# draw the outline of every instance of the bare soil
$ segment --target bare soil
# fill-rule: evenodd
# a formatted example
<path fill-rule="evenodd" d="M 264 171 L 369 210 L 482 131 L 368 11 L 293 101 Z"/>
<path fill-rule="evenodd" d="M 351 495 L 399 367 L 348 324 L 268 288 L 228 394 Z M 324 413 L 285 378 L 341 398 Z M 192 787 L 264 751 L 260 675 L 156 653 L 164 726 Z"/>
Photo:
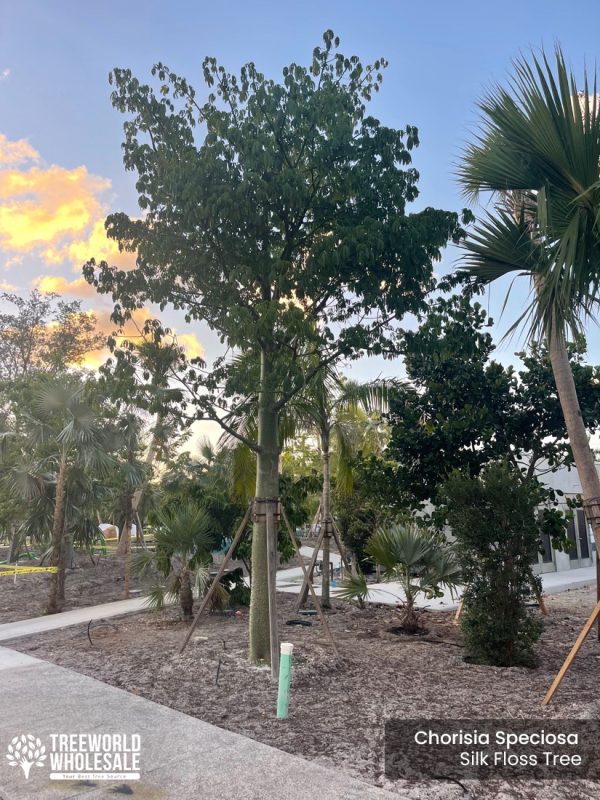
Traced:
<path fill-rule="evenodd" d="M 124 558 L 115 554 L 94 556 L 94 563 L 88 553 L 76 552 L 75 557 L 75 568 L 67 570 L 65 586 L 66 602 L 63 611 L 123 599 L 124 595 Z M 0 624 L 21 620 L 43 615 L 48 595 L 50 582 L 50 573 L 31 573 L 14 576 L 4 575 L 0 577 Z M 139 589 L 145 594 L 157 578 L 143 577 L 131 577 L 130 588 Z M 38 566 L 38 561 L 21 559 L 18 566 Z M 6 558 L 7 549 L 3 548 L 0 553 L 0 558 Z"/>
<path fill-rule="evenodd" d="M 488 667 L 466 663 L 460 632 L 448 612 L 423 612 L 427 635 L 402 637 L 393 632 L 399 621 L 393 608 L 369 606 L 362 610 L 350 604 L 336 603 L 328 618 L 342 657 L 336 661 L 320 623 L 314 618 L 310 627 L 285 625 L 294 618 L 294 596 L 279 594 L 281 639 L 294 642 L 294 662 L 290 714 L 288 721 L 275 720 L 276 688 L 267 669 L 250 666 L 246 660 L 248 628 L 247 612 L 209 615 L 200 625 L 183 655 L 177 653 L 187 628 L 174 607 L 157 616 L 147 612 L 111 620 L 114 626 L 92 628 L 92 645 L 84 626 L 59 630 L 15 641 L 12 647 L 96 678 L 175 709 L 281 749 L 351 773 L 371 783 L 397 789 L 403 797 L 430 798 L 580 798 L 600 797 L 600 785 L 589 782 L 497 782 L 454 784 L 391 784 L 383 776 L 383 722 L 388 718 L 582 718 L 598 716 L 600 642 L 591 634 L 549 708 L 542 708 L 540 702 L 596 601 L 592 589 L 580 589 L 547 598 L 549 614 L 539 647 L 538 669 Z"/>

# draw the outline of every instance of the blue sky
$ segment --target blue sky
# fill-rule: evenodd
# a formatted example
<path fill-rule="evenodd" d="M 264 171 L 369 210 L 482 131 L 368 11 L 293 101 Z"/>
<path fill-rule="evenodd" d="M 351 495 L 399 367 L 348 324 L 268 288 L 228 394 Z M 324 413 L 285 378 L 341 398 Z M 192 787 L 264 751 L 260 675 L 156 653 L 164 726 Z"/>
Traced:
<path fill-rule="evenodd" d="M 108 313 L 107 301 L 87 294 L 79 279 L 81 254 L 98 243 L 98 224 L 112 210 L 138 211 L 132 176 L 123 171 L 120 150 L 122 118 L 111 108 L 107 75 L 112 66 L 127 66 L 144 79 L 155 61 L 161 60 L 200 86 L 200 63 L 206 54 L 214 55 L 231 70 L 252 59 L 263 72 L 276 77 L 290 60 L 307 63 L 325 28 L 332 28 L 342 39 L 342 51 L 369 61 L 383 55 L 389 60 L 381 92 L 372 105 L 373 113 L 389 126 L 417 125 L 422 143 L 414 158 L 421 175 L 419 204 L 459 210 L 463 204 L 452 170 L 475 122 L 475 101 L 493 81 L 505 82 L 513 57 L 543 45 L 549 50 L 559 40 L 574 71 L 580 75 L 585 61 L 593 67 L 597 53 L 599 5 L 592 0 L 526 0 L 497 3 L 427 0 L 420 2 L 277 2 L 173 2 L 98 0 L 2 0 L 0 7 L 0 189 L 0 283 L 25 293 L 36 280 L 42 287 L 61 284 L 101 314 Z M 189 336 L 189 347 L 204 346 L 209 357 L 218 353 L 215 339 L 200 327 L 190 330 L 179 324 L 179 333 Z M 528 290 L 525 281 L 517 286 L 505 319 L 497 327 L 498 339 L 525 300 Z M 491 291 L 490 310 L 497 318 L 506 287 L 498 285 Z M 590 359 L 600 362 L 600 334 L 589 331 Z M 508 363 L 520 342 L 501 344 L 499 357 Z M 362 363 L 359 372 L 365 377 L 379 373 L 381 363 Z M 456 253 L 449 253 L 439 271 L 450 270 Z M 21 189 L 15 190 L 21 175 L 26 176 Z"/>

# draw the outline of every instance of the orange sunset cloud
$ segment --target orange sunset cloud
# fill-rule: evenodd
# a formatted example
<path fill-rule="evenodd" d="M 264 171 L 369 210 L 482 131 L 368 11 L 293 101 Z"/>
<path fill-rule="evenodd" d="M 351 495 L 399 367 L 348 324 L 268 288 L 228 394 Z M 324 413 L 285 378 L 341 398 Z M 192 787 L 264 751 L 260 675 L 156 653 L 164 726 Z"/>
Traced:
<path fill-rule="evenodd" d="M 135 254 L 120 253 L 117 244 L 105 236 L 104 221 L 108 209 L 102 199 L 103 194 L 111 187 L 111 180 L 90 174 L 85 166 L 68 169 L 56 165 L 40 166 L 40 154 L 25 140 L 10 141 L 0 133 L 0 249 L 5 255 L 5 266 L 9 266 L 24 254 L 36 254 L 48 265 L 70 264 L 76 272 L 80 272 L 83 263 L 92 256 L 127 269 L 135 264 Z"/>
<path fill-rule="evenodd" d="M 0 133 L 0 165 L 15 165 L 29 161 L 38 161 L 40 157 L 38 152 L 24 139 L 13 141 L 8 140 L 6 136 Z"/>
<path fill-rule="evenodd" d="M 143 308 L 134 310 L 132 319 L 127 322 L 116 338 L 118 344 L 122 344 L 125 340 L 136 341 L 141 340 L 141 332 L 146 321 L 155 317 L 148 309 Z M 183 349 L 188 358 L 204 357 L 204 348 L 194 333 L 187 333 L 179 334 L 173 330 L 177 342 Z M 110 311 L 92 311 L 96 318 L 96 330 L 108 337 L 115 332 L 115 324 L 110 320 Z M 83 365 L 88 368 L 95 369 L 102 365 L 110 355 L 108 348 L 102 348 L 86 354 Z"/>
<path fill-rule="evenodd" d="M 43 275 L 34 280 L 33 285 L 41 292 L 45 294 L 55 293 L 61 295 L 72 295 L 79 298 L 88 297 L 96 297 L 96 290 L 82 277 L 70 281 L 66 278 L 62 276 Z"/>

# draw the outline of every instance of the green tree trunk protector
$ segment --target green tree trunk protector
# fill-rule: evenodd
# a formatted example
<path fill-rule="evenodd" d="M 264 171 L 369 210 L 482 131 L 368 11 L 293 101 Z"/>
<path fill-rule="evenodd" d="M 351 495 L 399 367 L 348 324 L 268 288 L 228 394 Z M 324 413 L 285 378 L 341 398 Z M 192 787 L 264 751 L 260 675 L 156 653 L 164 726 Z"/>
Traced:
<path fill-rule="evenodd" d="M 287 718 L 288 714 L 291 677 L 293 643 L 281 643 L 280 650 L 281 655 L 280 659 L 279 680 L 277 707 L 277 718 L 282 719 Z"/>

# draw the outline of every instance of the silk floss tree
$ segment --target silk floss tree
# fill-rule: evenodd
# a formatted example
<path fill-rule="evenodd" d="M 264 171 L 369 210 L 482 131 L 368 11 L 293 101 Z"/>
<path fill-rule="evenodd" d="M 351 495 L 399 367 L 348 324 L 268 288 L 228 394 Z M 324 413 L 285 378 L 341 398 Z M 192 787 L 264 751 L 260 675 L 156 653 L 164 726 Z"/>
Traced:
<path fill-rule="evenodd" d="M 600 481 L 581 412 L 566 345 L 567 333 L 582 334 L 585 322 L 595 316 L 600 276 L 600 121 L 596 79 L 584 74 L 581 91 L 566 65 L 562 52 L 557 47 L 554 66 L 545 55 L 516 62 L 514 75 L 508 88 L 496 87 L 478 104 L 483 118 L 478 136 L 466 149 L 458 173 L 466 194 L 476 199 L 480 192 L 491 192 L 497 201 L 495 209 L 478 222 L 466 243 L 465 270 L 472 279 L 485 284 L 508 275 L 529 277 L 533 289 L 527 309 L 514 325 L 528 324 L 529 338 L 542 337 L 546 339 L 557 391 L 581 485 L 584 507 L 600 553 Z"/>
<path fill-rule="evenodd" d="M 202 72 L 206 90 L 203 100 L 189 81 L 160 63 L 153 68 L 151 85 L 138 80 L 127 68 L 111 72 L 113 106 L 125 115 L 124 166 L 136 173 L 141 219 L 113 213 L 106 222 L 107 233 L 122 249 L 136 253 L 136 267 L 127 271 L 91 260 L 84 268 L 85 277 L 103 293 L 110 293 L 116 301 L 114 318 L 118 323 L 148 302 L 183 311 L 188 321 L 203 321 L 234 351 L 255 353 L 260 363 L 255 385 L 259 399 L 257 437 L 244 436 L 227 415 L 240 397 L 248 395 L 248 385 L 240 386 L 235 362 L 220 356 L 210 369 L 191 363 L 173 365 L 173 375 L 185 388 L 188 421 L 212 420 L 247 444 L 257 457 L 256 498 L 277 498 L 279 487 L 278 418 L 286 406 L 326 364 L 367 353 L 382 353 L 392 346 L 391 321 L 419 308 L 432 280 L 433 263 L 449 240 L 463 236 L 459 215 L 429 208 L 408 215 L 405 207 L 417 197 L 418 172 L 411 166 L 411 151 L 418 143 L 417 128 L 391 129 L 367 113 L 367 106 L 382 81 L 383 58 L 366 67 L 357 56 L 346 57 L 338 50 L 339 40 L 328 30 L 306 66 L 289 64 L 278 81 L 265 77 L 252 62 L 231 74 L 213 58 L 204 59 Z M 250 612 L 250 660 L 271 660 L 266 525 L 264 515 L 254 521 L 252 544 L 252 594 Z"/>

